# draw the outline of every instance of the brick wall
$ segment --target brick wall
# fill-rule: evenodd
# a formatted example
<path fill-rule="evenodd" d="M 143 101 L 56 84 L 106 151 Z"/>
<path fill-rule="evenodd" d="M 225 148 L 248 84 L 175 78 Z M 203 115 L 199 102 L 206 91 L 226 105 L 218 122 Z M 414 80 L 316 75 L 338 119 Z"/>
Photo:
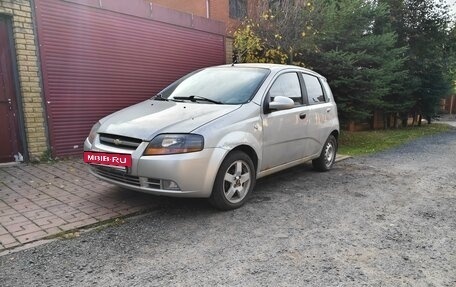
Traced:
<path fill-rule="evenodd" d="M 233 38 L 229 37 L 226 37 L 225 40 L 225 45 L 226 63 L 230 64 L 231 62 L 232 64 L 233 58 L 233 42 L 234 42 Z"/>
<path fill-rule="evenodd" d="M 226 63 L 232 63 L 233 51 L 233 37 L 234 31 L 238 28 L 241 23 L 240 19 L 233 19 L 229 17 L 229 0 L 210 0 L 210 18 L 224 22 L 225 22 L 226 26 Z M 248 18 L 255 14 L 258 4 L 258 0 L 247 0 L 247 12 Z"/>
<path fill-rule="evenodd" d="M 227 35 L 231 35 L 234 30 L 240 23 L 240 21 L 233 19 L 229 18 L 229 0 L 189 0 L 185 1 L 179 0 L 150 0 L 153 4 L 157 4 L 161 6 L 187 13 L 192 14 L 203 17 L 207 17 L 207 4 L 209 4 L 209 18 L 221 21 L 225 23 L 227 27 Z"/>
<path fill-rule="evenodd" d="M 0 14 L 10 16 L 12 20 L 14 44 L 17 62 L 16 64 L 19 76 L 19 86 L 20 95 L 17 95 L 22 102 L 24 117 L 25 132 L 30 160 L 36 160 L 48 149 L 45 125 L 45 118 L 40 83 L 40 76 L 38 62 L 38 54 L 36 44 L 36 36 L 34 30 L 32 16 L 32 8 L 29 0 L 0 0 Z"/>
<path fill-rule="evenodd" d="M 241 24 L 241 19 L 233 19 L 229 17 L 229 0 L 210 0 L 210 18 L 221 21 L 226 23 L 227 29 L 227 35 L 232 36 L 237 27 Z M 247 0 L 247 17 L 252 17 L 255 13 L 258 8 L 258 0 Z"/>
<path fill-rule="evenodd" d="M 150 0 L 151 3 L 157 4 L 161 6 L 173 9 L 179 11 L 187 13 L 197 15 L 195 16 L 206 17 L 207 15 L 206 4 L 206 0 L 188 0 L 184 1 L 180 0 Z"/>
<path fill-rule="evenodd" d="M 233 19 L 229 17 L 229 0 L 213 0 L 211 1 L 210 2 L 210 17 L 217 20 L 222 21 L 226 23 L 227 31 L 227 35 L 231 36 L 240 23 L 240 21 L 236 19 Z"/>
<path fill-rule="evenodd" d="M 224 22 L 226 25 L 226 63 L 232 63 L 233 47 L 233 42 L 232 35 L 236 29 L 242 22 L 238 19 L 233 19 L 229 17 L 229 0 L 189 0 L 185 1 L 177 0 L 148 0 L 151 2 L 158 5 L 169 8 L 203 17 L 207 17 L 207 4 L 209 4 L 209 18 Z M 258 0 L 247 0 L 247 10 L 248 16 L 252 16 L 258 8 Z"/>

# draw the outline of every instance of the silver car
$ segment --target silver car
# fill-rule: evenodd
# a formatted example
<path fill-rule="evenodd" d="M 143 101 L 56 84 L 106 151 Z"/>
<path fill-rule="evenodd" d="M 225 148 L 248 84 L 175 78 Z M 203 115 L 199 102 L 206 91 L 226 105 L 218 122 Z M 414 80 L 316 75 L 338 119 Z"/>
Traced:
<path fill-rule="evenodd" d="M 338 144 L 339 126 L 336 103 L 325 78 L 310 70 L 294 66 L 267 64 L 235 64 L 205 68 L 194 72 L 176 81 L 152 98 L 107 116 L 94 125 L 84 144 L 84 161 L 90 164 L 90 171 L 100 179 L 133 190 L 159 195 L 208 198 L 215 207 L 225 210 L 237 208 L 243 205 L 254 187 L 256 179 L 311 160 L 315 169 L 322 171 L 328 171 L 334 164 Z"/>

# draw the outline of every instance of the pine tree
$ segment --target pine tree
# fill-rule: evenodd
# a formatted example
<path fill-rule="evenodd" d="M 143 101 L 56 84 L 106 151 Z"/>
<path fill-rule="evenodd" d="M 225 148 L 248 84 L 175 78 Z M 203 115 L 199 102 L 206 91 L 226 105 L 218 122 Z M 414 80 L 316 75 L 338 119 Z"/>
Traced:
<path fill-rule="evenodd" d="M 381 29 L 376 22 L 387 17 L 387 6 L 361 0 L 342 0 L 336 1 L 328 0 L 323 10 L 320 29 L 316 42 L 317 49 L 306 54 L 307 61 L 312 67 L 327 77 L 337 101 L 340 112 L 340 119 L 345 123 L 353 121 L 365 121 L 371 118 L 374 110 L 388 108 L 385 100 L 395 87 L 396 80 L 406 78 L 406 72 L 402 69 L 404 62 L 404 48 L 396 47 L 397 36 L 386 24 Z"/>
<path fill-rule="evenodd" d="M 392 25 L 399 36 L 398 43 L 407 46 L 407 60 L 406 64 L 410 77 L 408 83 L 404 83 L 405 90 L 404 97 L 412 99 L 414 104 L 412 111 L 415 114 L 419 114 L 425 116 L 431 123 L 431 116 L 437 112 L 437 107 L 440 99 L 449 93 L 451 81 L 448 75 L 449 66 L 448 63 L 451 51 L 448 49 L 449 17 L 448 7 L 433 0 L 383 0 L 389 4 L 392 17 L 391 20 Z M 417 123 L 421 123 L 420 119 Z"/>

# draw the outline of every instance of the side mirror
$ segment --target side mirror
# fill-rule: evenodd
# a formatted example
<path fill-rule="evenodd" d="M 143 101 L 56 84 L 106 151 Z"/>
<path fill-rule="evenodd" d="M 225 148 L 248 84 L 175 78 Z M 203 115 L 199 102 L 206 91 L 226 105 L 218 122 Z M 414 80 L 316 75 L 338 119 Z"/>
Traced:
<path fill-rule="evenodd" d="M 281 110 L 290 109 L 295 107 L 295 103 L 294 102 L 291 98 L 283 96 L 276 96 L 269 104 L 269 110 Z"/>

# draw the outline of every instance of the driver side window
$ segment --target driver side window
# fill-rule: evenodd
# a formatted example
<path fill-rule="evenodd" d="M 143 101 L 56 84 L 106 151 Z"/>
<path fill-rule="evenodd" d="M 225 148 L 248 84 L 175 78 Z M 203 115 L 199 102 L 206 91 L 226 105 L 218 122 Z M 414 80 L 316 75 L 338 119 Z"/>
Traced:
<path fill-rule="evenodd" d="M 282 96 L 291 98 L 295 103 L 296 106 L 299 106 L 303 104 L 300 82 L 299 81 L 298 74 L 293 72 L 294 73 L 286 73 L 279 76 L 275 81 L 270 89 L 268 94 L 271 102 L 277 96 Z"/>

